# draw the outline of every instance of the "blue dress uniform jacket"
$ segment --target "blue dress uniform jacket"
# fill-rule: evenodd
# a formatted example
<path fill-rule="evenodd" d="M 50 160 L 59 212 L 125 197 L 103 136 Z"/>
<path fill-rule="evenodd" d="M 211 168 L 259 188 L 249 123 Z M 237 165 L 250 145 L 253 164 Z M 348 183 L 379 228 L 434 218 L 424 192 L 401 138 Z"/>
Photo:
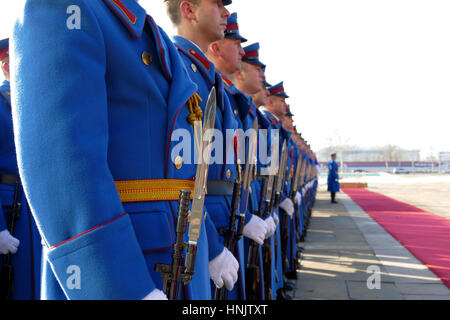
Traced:
<path fill-rule="evenodd" d="M 235 116 L 237 127 L 245 132 L 251 128 L 255 119 L 256 115 L 255 110 L 257 108 L 252 105 L 251 98 L 243 93 L 237 89 L 231 81 L 225 76 L 219 72 L 223 81 L 224 91 L 229 102 L 232 111 Z M 246 223 L 248 223 L 252 217 L 252 213 L 247 209 L 246 216 Z M 244 160 L 247 159 L 241 154 L 242 170 L 244 170 L 245 166 Z M 249 203 L 255 201 L 255 197 L 252 193 L 249 198 Z M 246 145 L 245 151 L 247 155 L 248 150 Z M 242 139 L 241 142 L 245 142 Z"/>
<path fill-rule="evenodd" d="M 35 222 L 28 207 L 22 186 L 19 190 L 18 200 L 22 205 L 19 219 L 16 221 L 13 236 L 20 240 L 20 244 L 18 250 L 12 257 L 12 263 L 15 275 L 12 299 L 25 300 L 39 299 L 40 285 L 40 275 L 42 250 L 41 239 Z M 18 175 L 16 153 L 14 144 L 13 127 L 11 111 L 10 86 L 8 81 L 4 81 L 0 87 L 0 175 Z M 10 185 L 4 185 L 0 184 L 0 231 L 7 229 L 8 216 L 11 208 L 14 202 L 14 195 L 15 187 Z M 0 256 L 0 266 L 1 264 L 2 256 Z"/>
<path fill-rule="evenodd" d="M 193 137 L 192 127 L 187 120 L 190 112 L 186 102 L 195 94 L 197 87 L 189 78 L 176 49 L 165 33 L 135 0 L 26 0 L 22 14 L 16 22 L 11 51 L 14 63 L 12 77 L 15 129 L 20 158 L 19 165 L 25 189 L 45 243 L 45 257 L 47 262 L 44 268 L 43 297 L 47 299 L 142 299 L 156 288 L 162 289 L 161 275 L 154 270 L 155 263 L 171 264 L 171 257 L 175 236 L 175 225 L 178 200 L 123 202 L 117 188 L 117 181 L 167 180 L 171 179 L 192 180 L 195 176 L 196 165 L 187 163 L 176 167 L 170 156 L 175 144 L 171 140 L 172 133 L 178 128 L 188 130 Z M 198 244 L 195 278 L 188 284 L 185 299 L 210 299 L 208 261 L 208 247 L 203 224 Z M 76 5 L 81 11 L 81 29 L 66 28 L 67 8 Z"/>
<path fill-rule="evenodd" d="M 216 72 L 214 64 L 201 52 L 200 48 L 190 41 L 180 36 L 173 36 L 175 46 L 177 47 L 189 73 L 190 78 L 198 85 L 198 92 L 203 101 L 201 104 L 202 111 L 204 109 L 208 95 L 214 85 L 218 96 L 218 103 L 216 115 L 215 126 L 217 133 L 223 137 L 223 143 L 222 156 L 219 155 L 219 151 L 213 147 L 213 156 L 218 162 L 212 161 L 209 168 L 208 176 L 208 180 L 221 181 L 235 181 L 237 177 L 237 169 L 235 156 L 233 155 L 234 149 L 234 139 L 226 139 L 228 129 L 228 135 L 234 136 L 238 127 L 238 124 L 231 108 L 229 100 L 225 93 L 221 76 Z M 219 229 L 229 227 L 232 196 L 220 196 L 208 195 L 205 200 L 205 204 L 208 215 L 211 218 L 212 224 L 207 223 L 208 235 L 208 239 L 210 247 L 210 261 L 222 252 L 224 247 L 224 239 L 218 232 Z M 245 300 L 244 261 L 243 242 L 239 240 L 235 254 L 240 265 L 238 282 L 233 289 L 228 298 L 232 300 L 237 299 Z M 211 281 L 212 291 L 215 292 L 215 286 Z"/>
<path fill-rule="evenodd" d="M 331 192 L 339 192 L 340 190 L 339 178 L 338 173 L 338 167 L 337 163 L 333 160 L 331 159 L 328 163 L 328 167 L 329 171 L 328 178 L 327 183 L 328 181 L 328 191 Z"/>

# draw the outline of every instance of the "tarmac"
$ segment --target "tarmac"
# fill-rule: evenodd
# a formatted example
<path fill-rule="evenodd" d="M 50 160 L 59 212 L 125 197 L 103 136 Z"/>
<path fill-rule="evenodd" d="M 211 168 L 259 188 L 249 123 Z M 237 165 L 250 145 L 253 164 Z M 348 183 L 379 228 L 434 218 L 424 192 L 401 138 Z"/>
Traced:
<path fill-rule="evenodd" d="M 368 215 L 343 192 L 338 193 L 337 198 L 338 204 L 331 204 L 330 196 L 326 189 L 326 185 L 321 181 L 305 241 L 299 244 L 304 248 L 297 272 L 296 286 L 291 294 L 294 300 L 450 300 L 450 291 L 442 281 Z M 403 176 L 395 182 L 381 178 L 377 181 L 369 181 L 369 189 L 440 215 L 450 218 L 450 205 L 448 195 L 450 188 L 450 179 L 425 181 Z"/>

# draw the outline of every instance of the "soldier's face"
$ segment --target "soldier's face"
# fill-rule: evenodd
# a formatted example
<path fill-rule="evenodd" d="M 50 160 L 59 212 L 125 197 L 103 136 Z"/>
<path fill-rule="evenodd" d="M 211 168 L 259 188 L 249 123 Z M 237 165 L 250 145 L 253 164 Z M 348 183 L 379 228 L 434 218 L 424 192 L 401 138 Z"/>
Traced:
<path fill-rule="evenodd" d="M 252 64 L 246 63 L 247 68 L 243 70 L 244 81 L 245 85 L 246 91 L 245 93 L 249 95 L 253 95 L 259 92 L 260 91 L 263 84 L 264 75 L 260 66 Z"/>
<path fill-rule="evenodd" d="M 257 107 L 267 105 L 268 101 L 269 93 L 267 89 L 263 86 L 262 86 L 258 92 L 254 95 L 252 97 L 254 103 Z"/>
<path fill-rule="evenodd" d="M 9 58 L 9 56 L 7 57 L 1 61 L 1 68 L 3 72 L 5 79 L 9 81 L 10 79 L 9 59 Z"/>
<path fill-rule="evenodd" d="M 241 69 L 242 58 L 245 53 L 241 45 L 241 41 L 237 39 L 225 39 L 220 43 L 221 49 L 221 57 L 224 61 L 230 74 L 235 72 Z"/>
<path fill-rule="evenodd" d="M 278 114 L 284 114 L 284 110 L 286 106 L 287 106 L 285 102 L 285 97 L 273 96 L 272 100 L 274 109 L 275 109 Z"/>
<path fill-rule="evenodd" d="M 196 8 L 195 13 L 198 26 L 198 30 L 196 30 L 206 36 L 210 43 L 224 39 L 224 33 L 226 29 L 227 24 L 227 20 L 230 15 L 229 11 L 224 7 L 222 0 L 201 0 L 200 4 Z"/>
<path fill-rule="evenodd" d="M 285 129 L 290 132 L 294 131 L 293 130 L 293 121 L 292 117 L 287 116 L 283 116 L 285 117 L 282 117 L 282 124 L 284 128 Z"/>

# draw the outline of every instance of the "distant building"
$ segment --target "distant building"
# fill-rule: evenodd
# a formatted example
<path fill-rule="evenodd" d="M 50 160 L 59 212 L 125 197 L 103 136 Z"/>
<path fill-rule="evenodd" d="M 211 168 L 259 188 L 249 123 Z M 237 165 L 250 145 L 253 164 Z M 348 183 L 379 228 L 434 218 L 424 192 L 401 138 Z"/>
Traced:
<path fill-rule="evenodd" d="M 440 161 L 446 162 L 450 162 L 450 152 L 441 152 L 440 151 L 439 156 Z"/>
<path fill-rule="evenodd" d="M 439 172 L 439 162 L 435 161 L 375 161 L 357 162 L 359 161 L 345 161 L 339 163 L 339 167 L 345 172 L 377 172 L 404 173 L 434 172 Z M 321 162 L 321 172 L 325 172 L 327 167 L 327 162 Z M 441 170 L 448 171 L 443 167 L 441 162 Z"/>
<path fill-rule="evenodd" d="M 440 152 L 439 155 L 439 160 L 441 163 L 441 170 L 448 171 L 450 171 L 450 152 Z"/>
<path fill-rule="evenodd" d="M 343 161 L 346 162 L 369 162 L 404 161 L 420 161 L 420 150 L 409 150 L 401 149 L 398 147 L 389 145 L 382 147 L 376 147 L 368 149 L 364 149 L 356 147 L 346 146 L 322 149 L 318 153 L 319 160 L 324 162 L 328 161 L 330 149 L 337 152 L 339 162 Z"/>
<path fill-rule="evenodd" d="M 359 172 L 357 171 L 378 172 L 382 171 L 394 173 L 425 172 L 446 172 L 450 171 L 450 152 L 441 152 L 439 155 L 439 161 L 420 161 L 420 150 L 410 150 L 402 149 L 396 146 L 389 145 L 382 147 L 369 148 L 371 149 L 348 146 L 332 147 L 320 150 L 318 153 L 318 158 L 322 167 L 323 172 L 327 171 L 326 167 L 329 160 L 329 154 L 332 150 L 337 153 L 337 162 L 339 163 L 340 169 L 346 172 Z"/>

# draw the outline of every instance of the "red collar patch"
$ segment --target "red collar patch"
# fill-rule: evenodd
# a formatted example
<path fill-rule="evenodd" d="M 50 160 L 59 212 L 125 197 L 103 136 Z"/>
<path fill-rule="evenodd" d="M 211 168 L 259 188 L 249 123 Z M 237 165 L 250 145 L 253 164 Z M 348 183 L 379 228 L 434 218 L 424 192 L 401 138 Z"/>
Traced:
<path fill-rule="evenodd" d="M 279 121 L 277 120 L 272 116 L 270 116 L 269 119 L 273 122 L 278 126 L 279 126 Z"/>
<path fill-rule="evenodd" d="M 199 53 L 192 49 L 189 49 L 188 52 L 198 60 L 206 69 L 208 72 L 210 69 L 210 61 L 206 59 L 201 55 Z"/>
<path fill-rule="evenodd" d="M 221 73 L 221 77 L 224 83 L 229 87 L 233 86 L 232 85 L 232 82 L 223 75 Z"/>
<path fill-rule="evenodd" d="M 110 0 L 116 5 L 117 5 L 122 12 L 132 24 L 135 24 L 136 22 L 136 16 L 120 1 L 122 0 Z"/>

